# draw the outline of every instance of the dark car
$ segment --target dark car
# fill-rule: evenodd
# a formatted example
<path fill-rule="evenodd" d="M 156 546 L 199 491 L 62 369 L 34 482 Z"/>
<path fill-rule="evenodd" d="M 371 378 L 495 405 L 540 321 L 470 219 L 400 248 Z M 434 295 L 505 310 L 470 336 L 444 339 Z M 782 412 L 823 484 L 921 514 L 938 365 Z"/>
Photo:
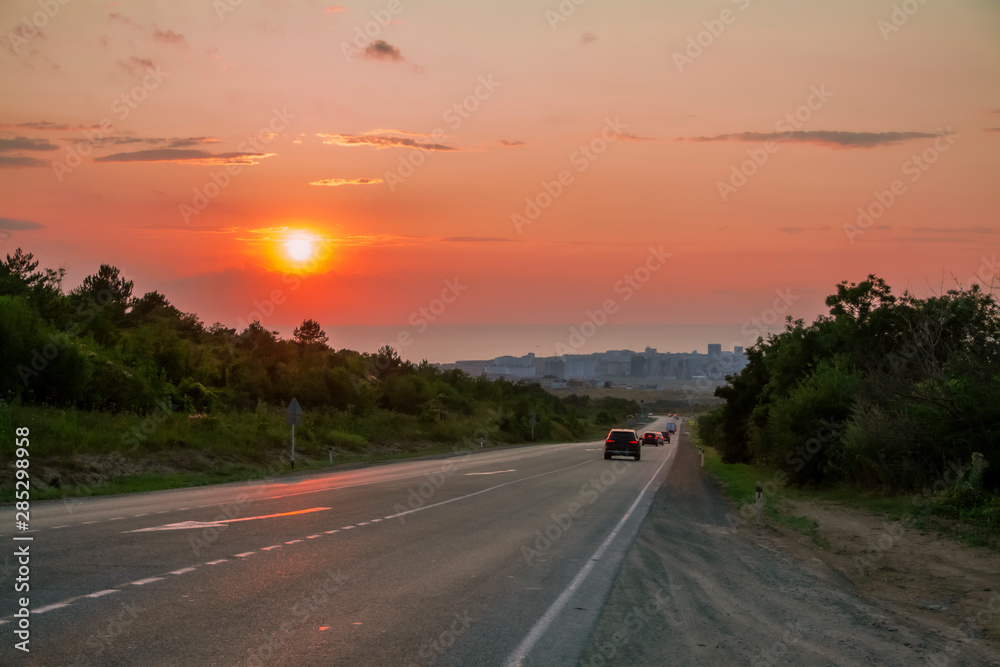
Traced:
<path fill-rule="evenodd" d="M 658 446 L 664 444 L 664 438 L 659 432 L 653 431 L 645 431 L 642 437 L 642 445 L 653 445 Z"/>
<path fill-rule="evenodd" d="M 628 456 L 632 456 L 637 462 L 641 457 L 641 447 L 639 439 L 635 431 L 631 429 L 612 429 L 606 439 L 605 444 L 604 459 L 610 459 L 613 455 Z"/>
<path fill-rule="evenodd" d="M 666 430 L 662 432 L 662 436 L 664 440 L 665 443 L 670 443 L 671 441 L 671 432 Z"/>

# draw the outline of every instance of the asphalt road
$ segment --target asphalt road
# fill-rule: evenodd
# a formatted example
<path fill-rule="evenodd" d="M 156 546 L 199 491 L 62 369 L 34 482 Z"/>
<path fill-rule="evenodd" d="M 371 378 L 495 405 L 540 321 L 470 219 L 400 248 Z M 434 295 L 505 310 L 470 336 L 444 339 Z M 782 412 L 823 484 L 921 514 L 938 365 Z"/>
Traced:
<path fill-rule="evenodd" d="M 0 509 L 0 543 L 4 544 L 0 578 L 0 665 L 142 665 L 570 665 L 578 663 L 626 552 L 676 454 L 677 437 L 670 446 L 642 448 L 643 460 L 603 460 L 603 442 L 545 445 L 220 486 L 65 502 L 33 503 L 29 532 L 16 532 L 13 507 Z M 30 654 L 15 649 L 19 596 L 30 597 Z M 19 566 L 14 551 L 29 545 L 29 593 L 14 593 Z"/>

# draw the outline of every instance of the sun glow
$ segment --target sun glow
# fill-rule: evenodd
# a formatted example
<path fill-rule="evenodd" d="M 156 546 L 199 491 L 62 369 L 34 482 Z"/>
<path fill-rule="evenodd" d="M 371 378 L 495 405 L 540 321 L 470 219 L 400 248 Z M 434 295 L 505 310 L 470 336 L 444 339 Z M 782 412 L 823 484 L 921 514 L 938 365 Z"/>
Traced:
<path fill-rule="evenodd" d="M 290 257 L 297 262 L 304 262 L 313 257 L 314 251 L 314 239 L 304 236 L 297 236 L 290 239 L 285 243 L 285 247 Z"/>

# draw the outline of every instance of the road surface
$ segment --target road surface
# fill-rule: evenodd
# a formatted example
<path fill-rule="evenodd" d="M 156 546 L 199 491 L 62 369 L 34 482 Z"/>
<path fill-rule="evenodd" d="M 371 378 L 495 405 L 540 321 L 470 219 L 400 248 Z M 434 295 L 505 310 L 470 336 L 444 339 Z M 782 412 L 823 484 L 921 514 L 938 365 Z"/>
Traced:
<path fill-rule="evenodd" d="M 627 549 L 676 454 L 677 437 L 670 446 L 642 448 L 643 460 L 603 459 L 603 442 L 545 445 L 278 478 L 256 482 L 64 502 L 33 503 L 29 532 L 16 532 L 13 508 L 0 509 L 0 536 L 6 558 L 1 569 L 0 662 L 5 665 L 211 664 L 384 665 L 569 665 L 578 663 Z M 20 595 L 30 598 L 29 654 L 15 649 Z M 13 593 L 19 565 L 12 554 L 29 546 L 28 593 Z"/>

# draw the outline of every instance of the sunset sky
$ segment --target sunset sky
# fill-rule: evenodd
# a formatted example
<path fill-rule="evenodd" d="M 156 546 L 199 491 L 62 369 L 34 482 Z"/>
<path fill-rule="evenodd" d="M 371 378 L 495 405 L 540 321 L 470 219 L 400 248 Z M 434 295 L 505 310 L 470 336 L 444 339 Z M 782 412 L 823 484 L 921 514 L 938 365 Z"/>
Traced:
<path fill-rule="evenodd" d="M 610 302 L 606 325 L 745 325 L 791 294 L 787 314 L 812 320 L 837 282 L 877 274 L 920 295 L 1000 274 L 995 262 L 1000 234 L 1000 3 L 991 0 L 630 2 L 602 0 L 477 2 L 396 0 L 335 4 L 300 0 L 101 1 L 7 0 L 0 5 L 4 94 L 0 106 L 0 255 L 21 246 L 50 267 L 67 267 L 67 290 L 108 262 L 135 281 L 137 294 L 158 289 L 182 310 L 234 327 L 259 312 L 263 325 L 286 335 L 307 316 L 331 331 L 350 326 L 406 331 L 437 343 L 403 352 L 437 361 L 532 351 L 495 335 L 477 347 L 441 334 L 512 325 L 578 325 Z M 542 340 L 536 353 L 552 354 L 552 340 Z"/>

